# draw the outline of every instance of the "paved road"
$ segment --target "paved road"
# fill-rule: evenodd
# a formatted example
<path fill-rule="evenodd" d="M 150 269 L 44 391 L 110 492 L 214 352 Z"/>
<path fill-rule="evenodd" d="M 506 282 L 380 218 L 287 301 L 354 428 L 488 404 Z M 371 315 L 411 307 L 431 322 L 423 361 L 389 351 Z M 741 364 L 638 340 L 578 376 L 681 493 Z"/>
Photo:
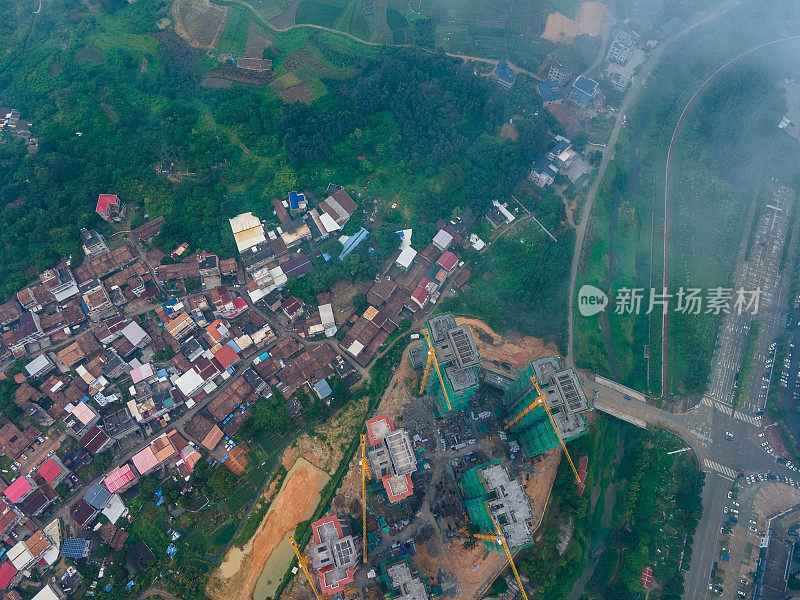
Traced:
<path fill-rule="evenodd" d="M 733 480 L 739 470 L 747 474 L 770 471 L 787 477 L 796 475 L 785 467 L 777 464 L 772 456 L 766 453 L 761 446 L 763 439 L 757 436 L 764 430 L 745 419 L 743 415 L 730 414 L 730 408 L 720 404 L 712 406 L 704 403 L 682 414 L 675 414 L 635 399 L 635 392 L 615 389 L 597 382 L 591 374 L 581 373 L 584 386 L 591 397 L 596 393 L 595 408 L 625 419 L 659 427 L 675 433 L 690 445 L 698 457 L 701 467 L 707 474 L 702 496 L 703 515 L 695 533 L 691 565 L 686 577 L 684 599 L 689 600 L 703 600 L 711 597 L 708 588 L 711 568 L 719 555 L 718 541 L 720 528 L 727 517 L 722 513 Z M 732 440 L 725 439 L 728 433 L 732 435 Z"/>

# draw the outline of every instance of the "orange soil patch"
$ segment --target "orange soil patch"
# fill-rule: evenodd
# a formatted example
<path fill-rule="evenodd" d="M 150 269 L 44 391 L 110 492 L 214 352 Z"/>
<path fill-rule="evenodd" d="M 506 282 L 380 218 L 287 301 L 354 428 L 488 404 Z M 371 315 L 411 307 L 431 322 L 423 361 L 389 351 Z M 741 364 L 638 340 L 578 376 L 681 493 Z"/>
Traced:
<path fill-rule="evenodd" d="M 319 501 L 321 491 L 329 479 L 326 473 L 303 459 L 299 459 L 291 469 L 262 523 L 258 532 L 242 550 L 236 547 L 231 548 L 222 564 L 212 575 L 205 590 L 207 595 L 214 600 L 247 599 L 252 598 L 255 587 L 264 566 L 273 551 L 287 534 L 295 529 L 298 523 L 311 517 Z"/>
<path fill-rule="evenodd" d="M 581 6 L 578 20 L 569 19 L 559 12 L 552 13 L 548 16 L 545 30 L 541 37 L 552 42 L 570 42 L 579 35 L 589 35 L 593 37 L 598 35 L 602 29 L 607 12 L 607 8 L 604 4 L 597 2 L 584 2 Z"/>
<path fill-rule="evenodd" d="M 517 130 L 514 125 L 510 123 L 506 123 L 501 127 L 500 137 L 506 139 L 511 139 L 515 141 L 519 138 L 519 134 Z"/>
<path fill-rule="evenodd" d="M 561 460 L 562 449 L 558 447 L 541 455 L 541 460 L 535 464 L 534 475 L 518 474 L 530 499 L 533 517 L 532 521 L 534 530 L 538 528 L 544 515 L 550 496 L 555 477 Z"/>
<path fill-rule="evenodd" d="M 512 332 L 508 332 L 502 336 L 493 331 L 490 327 L 480 320 L 463 317 L 456 317 L 457 324 L 467 324 L 471 329 L 484 365 L 499 371 L 514 376 L 525 363 L 545 355 L 556 353 L 557 349 L 553 344 L 547 345 L 540 339 Z M 503 363 L 511 366 L 510 370 L 505 367 Z"/>
<path fill-rule="evenodd" d="M 463 548 L 464 539 L 456 538 L 446 543 L 437 536 L 433 536 L 423 544 L 417 544 L 417 554 L 413 560 L 415 565 L 423 570 L 433 582 L 441 565 L 457 577 L 459 592 L 454 596 L 455 600 L 471 600 L 480 596 L 480 592 L 487 588 L 507 565 L 506 554 L 495 552 L 487 552 L 483 542 L 468 550 Z"/>

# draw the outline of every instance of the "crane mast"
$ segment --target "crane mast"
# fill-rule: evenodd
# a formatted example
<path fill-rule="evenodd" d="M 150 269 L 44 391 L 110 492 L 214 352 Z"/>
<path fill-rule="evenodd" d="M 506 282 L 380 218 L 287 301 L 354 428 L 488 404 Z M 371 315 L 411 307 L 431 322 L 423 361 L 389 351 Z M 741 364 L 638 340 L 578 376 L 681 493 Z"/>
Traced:
<path fill-rule="evenodd" d="M 436 358 L 430 334 L 427 328 L 423 328 L 422 332 L 427 342 L 428 346 L 427 362 L 424 371 L 420 390 L 420 394 L 424 393 L 425 386 L 430 372 L 431 365 L 433 365 L 437 374 L 446 402 L 448 410 L 452 410 L 451 403 L 443 379 L 438 361 Z"/>
<path fill-rule="evenodd" d="M 298 562 L 307 580 L 315 595 L 317 600 L 323 600 L 323 598 L 317 590 L 315 583 L 307 566 L 309 559 L 301 554 L 293 536 L 289 538 L 291 546 L 298 560 Z"/>
<path fill-rule="evenodd" d="M 539 406 L 543 406 L 567 458 L 578 484 L 582 483 L 580 476 L 568 451 L 554 419 L 553 415 L 547 403 L 545 394 L 543 393 L 535 376 L 531 374 L 530 378 L 538 396 L 510 421 L 506 425 L 503 429 L 508 430 L 525 416 Z"/>

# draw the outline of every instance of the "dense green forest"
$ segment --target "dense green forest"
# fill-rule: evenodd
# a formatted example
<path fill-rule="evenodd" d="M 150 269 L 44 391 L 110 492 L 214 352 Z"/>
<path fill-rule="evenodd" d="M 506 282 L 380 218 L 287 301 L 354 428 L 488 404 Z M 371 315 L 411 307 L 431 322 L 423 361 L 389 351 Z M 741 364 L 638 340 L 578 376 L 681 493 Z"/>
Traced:
<path fill-rule="evenodd" d="M 85 225 L 112 232 L 93 212 L 98 193 L 116 193 L 134 209 L 131 226 L 140 222 L 143 214 L 166 216 L 168 224 L 157 243 L 168 249 L 185 240 L 192 247 L 231 257 L 234 247 L 226 219 L 248 209 L 269 220 L 272 214 L 271 200 L 297 188 L 322 196 L 328 183 L 357 184 L 369 194 L 399 202 L 404 210 L 392 218 L 399 225 L 448 217 L 455 208 L 473 207 L 480 215 L 495 197 L 504 197 L 524 175 L 532 155 L 546 147 L 549 129 L 558 126 L 544 117 L 529 117 L 540 103 L 534 87 L 522 81 L 510 93 L 458 66 L 455 60 L 410 50 L 386 50 L 377 58 L 352 58 L 360 75 L 356 78 L 325 81 L 329 92 L 310 106 L 283 103 L 270 88 L 235 86 L 227 90 L 201 87 L 200 76 L 217 64 L 156 29 L 155 23 L 170 12 L 167 0 L 103 1 L 101 10 L 93 14 L 78 0 L 67 0 L 32 15 L 23 2 L 0 5 L 0 31 L 9 44 L 0 57 L 0 97 L 3 105 L 19 109 L 40 141 L 39 153 L 28 157 L 22 145 L 8 141 L 0 146 L 0 205 L 5 226 L 0 234 L 4 260 L 0 266 L 0 296 L 13 293 L 43 269 L 71 254 L 79 258 L 78 228 Z M 155 165 L 166 160 L 196 175 L 175 186 L 156 173 Z M 499 126 L 513 115 L 520 134 L 519 142 L 499 138 Z"/>

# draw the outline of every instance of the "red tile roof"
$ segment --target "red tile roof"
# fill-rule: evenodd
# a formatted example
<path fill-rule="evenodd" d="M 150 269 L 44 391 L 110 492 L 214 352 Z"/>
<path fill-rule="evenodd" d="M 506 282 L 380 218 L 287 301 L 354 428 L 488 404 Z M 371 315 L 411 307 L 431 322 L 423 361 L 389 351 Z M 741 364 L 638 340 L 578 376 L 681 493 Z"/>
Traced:
<path fill-rule="evenodd" d="M 4 561 L 4 562 L 0 568 L 0 589 L 6 589 L 12 579 L 17 573 L 17 569 L 8 561 Z"/>
<path fill-rule="evenodd" d="M 214 356 L 221 365 L 223 369 L 226 369 L 234 363 L 239 357 L 237 353 L 228 345 L 224 345 L 218 350 Z"/>
<path fill-rule="evenodd" d="M 64 470 L 51 458 L 42 464 L 37 473 L 42 476 L 47 482 L 52 484 Z"/>
<path fill-rule="evenodd" d="M 437 264 L 441 266 L 449 272 L 457 263 L 458 259 L 456 255 L 449 251 L 445 251 L 438 260 Z"/>
<path fill-rule="evenodd" d="M 105 212 L 109 206 L 115 204 L 117 201 L 118 196 L 110 194 L 100 194 L 97 202 L 96 212 Z"/>
<path fill-rule="evenodd" d="M 4 492 L 5 495 L 10 501 L 15 503 L 19 501 L 22 497 L 33 485 L 24 477 L 18 477 Z"/>

